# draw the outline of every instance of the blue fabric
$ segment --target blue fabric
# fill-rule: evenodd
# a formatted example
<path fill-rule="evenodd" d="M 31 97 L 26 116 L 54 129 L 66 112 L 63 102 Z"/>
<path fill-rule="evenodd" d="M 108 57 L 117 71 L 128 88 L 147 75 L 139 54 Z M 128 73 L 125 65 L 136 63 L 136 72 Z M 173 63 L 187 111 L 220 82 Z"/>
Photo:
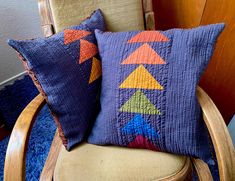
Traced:
<path fill-rule="evenodd" d="M 228 128 L 228 129 L 233 142 L 234 148 L 235 146 L 235 114 L 229 123 Z"/>
<path fill-rule="evenodd" d="M 6 151 L 8 142 L 9 141 L 9 137 L 5 138 L 5 139 L 0 141 L 0 181 L 3 181 L 4 164 Z"/>
<path fill-rule="evenodd" d="M 152 136 L 157 138 L 158 137 L 158 133 L 148 124 L 145 121 L 141 116 L 140 114 L 136 114 L 134 118 L 129 121 L 122 129 L 122 131 L 128 134 L 130 134 L 143 135 L 148 138 L 151 138 Z"/>
<path fill-rule="evenodd" d="M 102 145 L 111 144 L 123 146 L 127 146 L 134 141 L 137 136 L 142 136 L 154 145 L 158 150 L 196 157 L 199 157 L 207 162 L 211 155 L 209 151 L 209 142 L 206 129 L 202 119 L 200 107 L 196 97 L 196 88 L 201 75 L 206 68 L 212 55 L 217 38 L 223 29 L 225 24 L 215 24 L 186 30 L 182 29 L 175 29 L 159 32 L 163 36 L 169 40 L 164 42 L 160 37 L 159 41 L 151 42 L 151 34 L 147 42 L 136 42 L 128 43 L 129 40 L 141 32 L 140 31 L 112 33 L 95 30 L 102 65 L 101 109 L 88 140 L 89 143 Z M 138 48 L 144 45 L 146 43 L 167 63 L 163 64 L 144 64 L 142 65 L 163 88 L 154 89 L 136 88 L 121 88 L 121 84 L 126 80 L 131 73 L 141 66 L 137 63 L 131 64 L 122 64 L 124 60 L 128 57 Z M 160 113 L 151 114 L 151 107 L 144 112 L 136 109 L 145 109 L 150 103 L 151 102 Z M 135 101 L 128 111 L 123 111 L 122 106 L 128 102 L 131 103 L 130 99 Z M 143 93 L 138 95 L 143 97 L 135 98 L 131 97 L 138 91 Z M 149 55 L 139 52 L 139 57 L 144 58 Z M 141 124 L 138 116 L 141 112 Z M 144 148 L 147 144 L 137 146 Z M 145 103 L 138 103 L 144 100 L 145 99 Z M 146 76 L 141 74 L 140 78 Z M 154 129 L 157 134 L 153 134 Z"/>
<path fill-rule="evenodd" d="M 1 90 L 0 91 L 0 113 L 5 124 L 10 131 L 13 127 L 19 115 L 31 100 L 37 95 L 38 95 L 38 91 L 29 76 L 25 76 L 21 79 L 15 81 L 14 84 L 6 86 Z"/>
<path fill-rule="evenodd" d="M 105 30 L 104 20 L 100 10 L 97 10 L 87 19 L 79 25 L 67 29 L 59 33 L 48 38 L 42 38 L 30 40 L 9 40 L 7 43 L 23 56 L 23 63 L 26 62 L 29 72 L 40 91 L 46 98 L 51 111 L 57 123 L 61 137 L 65 146 L 69 150 L 76 144 L 81 142 L 84 138 L 90 125 L 92 125 L 92 121 L 94 120 L 96 103 L 96 97 L 98 92 L 99 84 L 99 80 L 89 83 L 89 78 L 91 73 L 92 57 L 81 63 L 79 61 L 81 55 L 80 51 L 84 53 L 84 49 L 80 50 L 81 41 L 84 41 L 95 46 L 96 42 L 94 34 L 94 29 Z M 68 30 L 84 30 L 92 33 L 81 37 L 83 38 L 72 41 L 67 44 L 65 42 L 65 33 Z M 85 49 L 85 53 L 89 53 L 89 49 Z M 97 53 L 95 57 L 99 59 Z"/>
<path fill-rule="evenodd" d="M 26 157 L 26 180 L 33 181 L 38 181 L 43 167 L 45 163 L 48 153 L 50 149 L 51 143 L 55 134 L 56 126 L 50 113 L 48 106 L 44 106 L 40 112 L 35 122 L 29 141 L 29 145 Z M 9 139 L 9 137 L 8 137 L 1 141 L 0 142 L 0 181 L 4 180 L 3 179 L 3 175 L 4 163 L 7 146 Z"/>

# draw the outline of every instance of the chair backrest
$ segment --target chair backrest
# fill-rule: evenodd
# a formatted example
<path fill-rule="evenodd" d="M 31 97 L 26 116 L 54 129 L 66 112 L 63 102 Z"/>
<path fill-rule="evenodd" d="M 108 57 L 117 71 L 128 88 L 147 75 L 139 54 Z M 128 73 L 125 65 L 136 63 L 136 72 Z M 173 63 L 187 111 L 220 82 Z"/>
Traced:
<path fill-rule="evenodd" d="M 152 11 L 152 5 L 151 1 L 147 0 L 65 0 L 39 0 L 39 7 L 41 18 L 44 36 L 50 35 L 51 32 L 55 33 L 60 31 L 67 27 L 78 24 L 87 17 L 95 10 L 99 8 L 103 13 L 105 17 L 107 28 L 110 31 L 120 31 L 141 30 L 145 29 L 145 22 L 144 13 Z"/>

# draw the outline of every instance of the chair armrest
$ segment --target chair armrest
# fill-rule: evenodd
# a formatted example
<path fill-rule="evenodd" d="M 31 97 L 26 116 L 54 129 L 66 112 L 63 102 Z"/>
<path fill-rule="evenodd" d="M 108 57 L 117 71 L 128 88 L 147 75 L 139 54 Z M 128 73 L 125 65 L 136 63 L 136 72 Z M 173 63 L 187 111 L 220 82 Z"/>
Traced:
<path fill-rule="evenodd" d="M 53 21 L 50 9 L 50 5 L 48 0 L 38 0 L 39 15 L 40 15 L 41 22 L 41 26 L 44 37 L 48 37 L 54 34 Z"/>
<path fill-rule="evenodd" d="M 53 179 L 54 172 L 57 160 L 58 157 L 62 146 L 63 146 L 62 141 L 60 138 L 58 131 L 58 129 L 57 129 L 51 145 L 50 150 L 42 171 L 40 177 L 39 181 L 52 181 Z"/>
<path fill-rule="evenodd" d="M 143 3 L 144 18 L 145 20 L 145 29 L 148 30 L 155 30 L 155 21 L 154 17 L 153 4 L 152 0 L 144 0 L 142 1 Z"/>
<path fill-rule="evenodd" d="M 212 176 L 209 168 L 207 164 L 203 161 L 199 159 L 193 158 L 191 158 L 193 165 L 197 173 L 198 179 L 200 181 L 213 181 L 213 177 Z"/>
<path fill-rule="evenodd" d="M 25 180 L 25 161 L 28 142 L 31 130 L 35 119 L 38 113 L 46 102 L 44 98 L 44 97 L 40 94 L 32 100 L 22 112 L 18 118 L 11 134 L 7 149 L 5 161 L 4 172 L 4 181 L 10 181 L 14 180 L 21 181 Z"/>
<path fill-rule="evenodd" d="M 215 105 L 208 95 L 199 87 L 197 89 L 197 96 L 203 112 L 203 116 L 205 123 L 207 127 L 213 143 L 215 150 L 216 156 L 218 163 L 220 179 L 221 180 L 229 181 L 230 180 L 235 180 L 235 154 L 233 144 L 224 121 L 220 113 Z"/>

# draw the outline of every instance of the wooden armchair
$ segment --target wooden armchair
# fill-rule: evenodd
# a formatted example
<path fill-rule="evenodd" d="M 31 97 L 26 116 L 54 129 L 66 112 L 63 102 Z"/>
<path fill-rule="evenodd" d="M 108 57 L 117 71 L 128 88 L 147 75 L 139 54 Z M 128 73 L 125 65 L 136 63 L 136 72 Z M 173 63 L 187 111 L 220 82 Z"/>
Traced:
<path fill-rule="evenodd" d="M 198 174 L 199 180 L 213 180 L 208 167 L 202 160 L 166 153 L 156 152 L 152 152 L 148 150 L 130 149 L 112 146 L 97 146 L 85 143 L 78 146 L 68 153 L 62 145 L 57 132 L 56 133 L 50 151 L 41 175 L 40 180 L 136 180 L 190 180 L 193 166 Z M 39 0 L 39 8 L 41 19 L 43 32 L 46 38 L 70 25 L 77 24 L 94 10 L 100 8 L 104 13 L 109 30 L 114 31 L 124 31 L 138 29 L 154 29 L 154 21 L 151 0 L 117 0 Z M 25 162 L 27 146 L 29 137 L 34 120 L 40 110 L 46 103 L 42 95 L 39 94 L 22 112 L 17 121 L 11 135 L 7 150 L 4 172 L 4 181 L 20 181 L 25 180 Z M 208 129 L 214 145 L 219 167 L 220 180 L 230 181 L 235 180 L 235 157 L 233 145 L 225 124 L 221 115 L 209 96 L 198 86 L 197 94 L 203 113 L 204 120 Z"/>

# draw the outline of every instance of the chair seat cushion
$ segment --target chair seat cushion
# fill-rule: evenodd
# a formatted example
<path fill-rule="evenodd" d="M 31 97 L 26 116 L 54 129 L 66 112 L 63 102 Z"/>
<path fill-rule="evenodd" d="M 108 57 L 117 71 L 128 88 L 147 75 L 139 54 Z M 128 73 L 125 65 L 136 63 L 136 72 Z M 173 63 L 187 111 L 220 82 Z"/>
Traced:
<path fill-rule="evenodd" d="M 120 147 L 112 146 L 100 146 L 84 143 L 76 147 L 71 152 L 67 152 L 64 147 L 62 147 L 56 164 L 54 175 L 54 180 L 57 181 L 87 180 L 85 181 L 94 180 L 103 180 L 101 181 L 110 180 L 114 181 L 117 180 L 142 180 L 156 180 L 164 178 L 168 178 L 174 176 L 182 170 L 185 166 L 187 162 L 187 157 L 181 156 L 160 152 L 154 152 L 149 150 L 139 149 L 129 149 Z"/>

